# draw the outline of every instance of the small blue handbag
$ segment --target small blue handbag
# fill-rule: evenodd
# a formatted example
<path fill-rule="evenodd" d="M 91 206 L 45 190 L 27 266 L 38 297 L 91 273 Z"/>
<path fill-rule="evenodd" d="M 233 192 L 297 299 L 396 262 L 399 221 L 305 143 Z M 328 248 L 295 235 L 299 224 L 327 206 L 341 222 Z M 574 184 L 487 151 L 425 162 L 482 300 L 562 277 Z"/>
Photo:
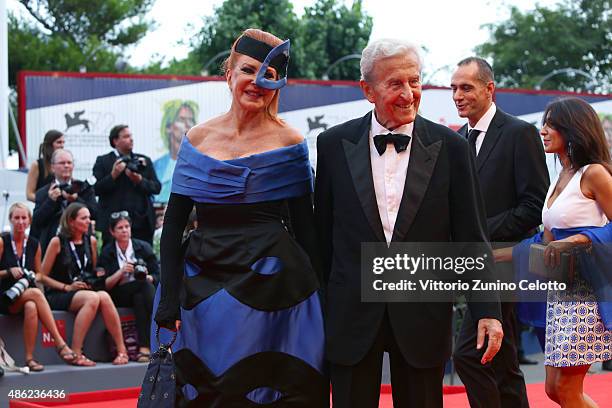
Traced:
<path fill-rule="evenodd" d="M 137 408 L 172 408 L 175 406 L 176 392 L 176 380 L 175 365 L 172 354 L 171 348 L 176 338 L 177 332 L 175 331 L 171 340 L 165 344 L 160 342 L 159 337 L 160 327 L 156 328 L 156 337 L 160 348 L 153 354 L 148 365 L 142 385 L 140 395 L 138 401 Z"/>

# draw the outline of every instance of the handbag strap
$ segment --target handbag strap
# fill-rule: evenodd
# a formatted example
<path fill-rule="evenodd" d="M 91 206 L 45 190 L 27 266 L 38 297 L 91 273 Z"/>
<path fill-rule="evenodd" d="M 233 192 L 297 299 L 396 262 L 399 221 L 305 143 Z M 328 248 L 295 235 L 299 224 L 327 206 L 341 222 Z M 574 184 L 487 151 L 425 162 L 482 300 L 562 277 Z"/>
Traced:
<path fill-rule="evenodd" d="M 157 325 L 156 332 L 156 338 L 160 349 L 170 350 L 176 339 L 178 331 L 172 331 L 173 335 L 171 339 L 168 343 L 162 343 L 159 336 L 160 334 L 160 329 L 161 329 L 159 325 Z"/>

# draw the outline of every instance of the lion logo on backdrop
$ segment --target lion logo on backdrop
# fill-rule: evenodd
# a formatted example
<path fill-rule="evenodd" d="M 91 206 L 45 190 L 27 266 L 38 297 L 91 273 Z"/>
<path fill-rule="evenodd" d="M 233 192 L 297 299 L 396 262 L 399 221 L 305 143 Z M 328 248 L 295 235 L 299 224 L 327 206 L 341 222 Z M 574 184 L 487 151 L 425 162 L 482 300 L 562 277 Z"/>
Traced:
<path fill-rule="evenodd" d="M 314 116 L 314 119 L 313 119 L 309 117 L 307 119 L 309 131 L 307 132 L 309 133 L 316 129 L 320 129 L 327 130 L 328 126 L 328 124 L 321 122 L 324 117 L 324 115 L 320 115 L 318 116 Z"/>
<path fill-rule="evenodd" d="M 83 126 L 81 130 L 89 132 L 90 130 L 89 126 L 90 120 L 80 117 L 85 113 L 85 109 L 81 111 L 75 111 L 72 117 L 68 112 L 64 115 L 66 123 L 66 128 L 64 132 L 67 132 L 71 128 L 79 125 Z"/>

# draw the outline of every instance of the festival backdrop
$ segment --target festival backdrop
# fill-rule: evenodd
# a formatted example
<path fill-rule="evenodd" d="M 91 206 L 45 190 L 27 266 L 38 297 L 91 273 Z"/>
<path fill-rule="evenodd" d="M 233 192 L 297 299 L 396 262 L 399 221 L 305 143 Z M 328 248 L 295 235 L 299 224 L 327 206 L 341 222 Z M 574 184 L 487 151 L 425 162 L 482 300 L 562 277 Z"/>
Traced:
<path fill-rule="evenodd" d="M 111 150 L 107 135 L 115 124 L 127 124 L 134 134 L 134 151 L 151 156 L 163 188 L 156 201 L 167 202 L 177 150 L 182 137 L 189 128 L 227 111 L 232 100 L 226 83 L 222 78 L 100 74 L 91 73 L 21 72 L 19 78 L 20 131 L 28 156 L 28 165 L 37 158 L 38 147 L 48 129 L 58 129 L 66 134 L 66 149 L 71 150 L 75 158 L 75 177 L 83 179 L 89 178 L 96 157 Z M 357 82 L 293 80 L 282 90 L 279 107 L 280 116 L 304 135 L 308 141 L 311 162 L 316 168 L 316 138 L 320 132 L 342 122 L 364 115 L 372 106 L 364 97 Z M 495 96 L 497 105 L 503 110 L 539 126 L 544 108 L 551 99 L 572 94 L 557 92 L 522 91 L 498 89 Z M 458 117 L 449 88 L 431 87 L 424 86 L 419 110 L 422 116 L 456 130 L 466 122 Z M 608 139 L 612 146 L 612 95 L 595 95 L 579 94 L 591 104 L 602 118 Z M 558 166 L 552 156 L 547 158 L 551 175 L 556 173 Z"/>

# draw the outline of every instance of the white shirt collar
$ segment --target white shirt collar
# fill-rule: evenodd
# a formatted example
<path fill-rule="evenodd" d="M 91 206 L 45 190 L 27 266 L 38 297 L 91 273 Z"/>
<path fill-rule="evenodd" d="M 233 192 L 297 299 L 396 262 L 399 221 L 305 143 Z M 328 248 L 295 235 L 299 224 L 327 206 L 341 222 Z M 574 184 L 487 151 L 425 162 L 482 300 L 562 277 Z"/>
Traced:
<path fill-rule="evenodd" d="M 122 267 L 124 262 L 128 261 L 132 261 L 134 258 L 134 252 L 132 242 L 132 240 L 130 239 L 126 250 L 124 254 L 123 252 L 116 241 L 115 242 L 116 249 L 119 266 Z"/>
<path fill-rule="evenodd" d="M 55 182 L 57 185 L 61 185 L 62 183 L 63 182 L 59 181 L 56 177 L 55 179 Z M 69 179 L 65 182 L 64 183 L 69 184 L 73 183 L 72 182 L 72 178 Z"/>
<path fill-rule="evenodd" d="M 379 134 L 383 134 L 392 133 L 396 134 L 399 133 L 411 136 L 413 131 L 414 126 L 414 122 L 413 122 L 400 126 L 392 131 L 387 129 L 382 125 L 378 122 L 375 114 L 375 110 L 372 111 L 371 132 L 371 138 Z"/>
<path fill-rule="evenodd" d="M 470 128 L 468 123 L 468 132 L 473 129 L 479 130 L 482 133 L 486 133 L 493 118 L 496 112 L 496 105 L 492 102 L 489 108 L 476 124 L 473 128 Z"/>

